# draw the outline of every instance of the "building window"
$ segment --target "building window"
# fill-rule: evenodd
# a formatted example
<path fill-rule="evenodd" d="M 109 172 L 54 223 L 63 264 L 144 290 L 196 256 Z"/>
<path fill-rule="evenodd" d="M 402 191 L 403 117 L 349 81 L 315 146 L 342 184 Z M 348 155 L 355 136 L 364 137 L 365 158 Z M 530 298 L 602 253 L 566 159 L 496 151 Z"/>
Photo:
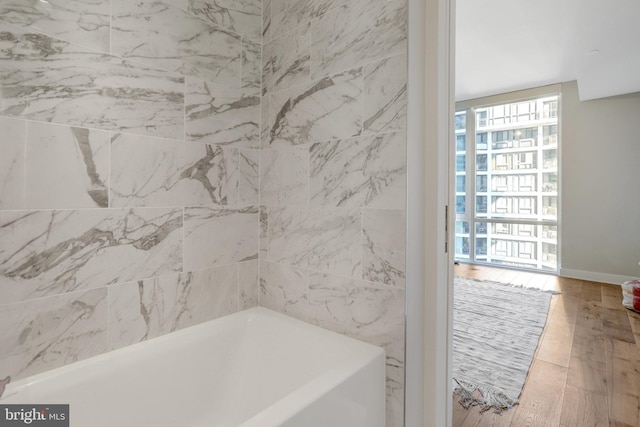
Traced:
<path fill-rule="evenodd" d="M 555 271 L 557 267 L 558 169 L 559 136 L 558 131 L 559 99 L 556 94 L 539 98 L 496 105 L 477 106 L 456 113 L 456 144 L 457 166 L 456 179 L 457 221 L 468 225 L 462 233 L 456 230 L 457 240 L 465 247 L 455 251 L 469 261 Z M 476 162 L 467 162 L 468 157 Z"/>

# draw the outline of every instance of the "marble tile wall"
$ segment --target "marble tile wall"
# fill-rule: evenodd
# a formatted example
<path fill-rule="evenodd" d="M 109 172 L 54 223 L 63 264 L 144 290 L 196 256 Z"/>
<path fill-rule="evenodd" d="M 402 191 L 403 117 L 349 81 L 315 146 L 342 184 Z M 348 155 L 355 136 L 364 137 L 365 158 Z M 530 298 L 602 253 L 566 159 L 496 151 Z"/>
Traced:
<path fill-rule="evenodd" d="M 404 334 L 406 186 L 406 60 L 407 0 L 266 0 L 263 5 L 262 111 L 260 137 L 260 305 L 353 337 L 384 347 L 387 354 L 387 427 L 403 427 L 404 383 Z"/>
<path fill-rule="evenodd" d="M 385 347 L 387 354 L 387 426 L 403 426 L 406 151 L 406 0 L 50 0 L 44 3 L 7 0 L 0 7 L 0 320 L 0 374 L 19 378 L 170 332 L 258 304 L 341 333 Z"/>
<path fill-rule="evenodd" d="M 8 0 L 0 3 L 0 325 L 0 375 L 18 379 L 259 304 L 259 187 L 262 5 L 260 0 L 53 0 L 47 2 Z"/>

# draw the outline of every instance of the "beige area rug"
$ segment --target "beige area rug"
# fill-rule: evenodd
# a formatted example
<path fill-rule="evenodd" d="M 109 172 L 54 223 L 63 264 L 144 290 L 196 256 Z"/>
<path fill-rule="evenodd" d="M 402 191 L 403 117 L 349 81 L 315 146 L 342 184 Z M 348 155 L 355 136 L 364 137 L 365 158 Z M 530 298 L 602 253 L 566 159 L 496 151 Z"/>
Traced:
<path fill-rule="evenodd" d="M 466 409 L 476 404 L 484 411 L 491 409 L 498 413 L 517 404 L 546 321 L 551 298 L 554 293 L 493 282 L 488 282 L 456 277 L 454 284 L 453 371 L 455 396 Z"/>

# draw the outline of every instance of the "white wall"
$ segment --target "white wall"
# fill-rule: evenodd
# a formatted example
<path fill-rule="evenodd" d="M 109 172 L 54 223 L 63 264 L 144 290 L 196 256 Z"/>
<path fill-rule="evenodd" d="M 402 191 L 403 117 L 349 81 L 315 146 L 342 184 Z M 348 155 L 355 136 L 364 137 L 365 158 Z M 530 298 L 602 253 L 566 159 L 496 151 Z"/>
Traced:
<path fill-rule="evenodd" d="M 640 93 L 582 102 L 578 101 L 578 89 L 575 82 L 562 83 L 562 111 L 561 240 L 561 275 L 566 276 L 617 283 L 626 277 L 640 277 L 640 162 Z"/>

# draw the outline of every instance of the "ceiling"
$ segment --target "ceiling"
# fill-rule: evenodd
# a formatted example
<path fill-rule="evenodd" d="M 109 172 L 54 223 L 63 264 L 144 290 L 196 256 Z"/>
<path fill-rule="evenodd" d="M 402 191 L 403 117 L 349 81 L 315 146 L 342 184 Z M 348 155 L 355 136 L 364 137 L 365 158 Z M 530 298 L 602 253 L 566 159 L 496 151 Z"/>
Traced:
<path fill-rule="evenodd" d="M 464 100 L 577 79 L 581 101 L 640 91 L 640 0 L 456 0 L 456 101 Z"/>

